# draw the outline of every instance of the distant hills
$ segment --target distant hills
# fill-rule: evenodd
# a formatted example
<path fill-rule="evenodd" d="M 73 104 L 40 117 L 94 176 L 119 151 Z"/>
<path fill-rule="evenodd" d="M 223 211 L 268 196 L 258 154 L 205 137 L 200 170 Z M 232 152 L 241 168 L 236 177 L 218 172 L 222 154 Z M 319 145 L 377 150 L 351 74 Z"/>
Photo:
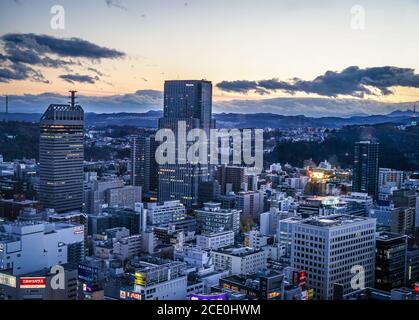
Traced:
<path fill-rule="evenodd" d="M 390 123 L 399 124 L 406 124 L 410 121 L 411 115 L 411 111 L 395 111 L 386 115 L 363 115 L 348 117 L 325 117 L 315 118 L 302 115 L 292 116 L 287 116 L 269 113 L 242 114 L 240 113 L 223 113 L 215 114 L 214 117 L 219 128 L 285 128 L 314 127 L 337 128 L 350 125 L 370 125 Z M 164 115 L 161 111 L 150 111 L 143 113 L 118 113 L 110 114 L 86 113 L 86 124 L 89 126 L 130 126 L 150 128 L 157 128 L 158 124 L 158 119 Z M 0 120 L 33 122 L 37 123 L 42 115 L 39 113 L 0 113 Z"/>

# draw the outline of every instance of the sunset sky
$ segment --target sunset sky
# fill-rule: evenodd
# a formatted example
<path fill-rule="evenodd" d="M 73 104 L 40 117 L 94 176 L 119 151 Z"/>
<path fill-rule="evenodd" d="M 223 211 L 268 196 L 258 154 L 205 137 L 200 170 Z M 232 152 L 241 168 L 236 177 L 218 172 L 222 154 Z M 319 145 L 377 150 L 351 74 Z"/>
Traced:
<path fill-rule="evenodd" d="M 419 102 L 419 0 L 304 1 L 300 0 L 91 0 L 0 0 L 0 95 L 16 95 L 45 93 L 64 94 L 70 89 L 75 89 L 87 96 L 98 96 L 130 94 L 142 90 L 162 91 L 164 79 L 208 79 L 214 83 L 214 100 L 269 99 L 277 97 L 310 97 L 371 99 L 386 102 Z M 49 24 L 53 15 L 50 11 L 54 5 L 61 5 L 65 10 L 65 30 L 53 30 Z M 365 11 L 365 26 L 360 29 L 351 28 L 354 16 L 350 9 L 359 4 Z M 66 46 L 77 51 L 77 44 L 87 53 L 79 55 L 61 48 Z M 42 59 L 38 62 L 28 58 L 32 54 Z M 391 69 L 383 69 L 387 66 L 396 67 Z"/>

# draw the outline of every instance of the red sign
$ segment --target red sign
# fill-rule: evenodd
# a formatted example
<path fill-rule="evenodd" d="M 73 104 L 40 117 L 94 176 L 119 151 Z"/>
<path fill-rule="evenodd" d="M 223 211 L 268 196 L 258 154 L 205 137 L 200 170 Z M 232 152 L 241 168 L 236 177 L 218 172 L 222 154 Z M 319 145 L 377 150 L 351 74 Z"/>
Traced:
<path fill-rule="evenodd" d="M 142 300 L 142 296 L 139 294 L 135 292 L 123 291 L 122 289 L 120 292 L 120 299 L 127 300 Z"/>
<path fill-rule="evenodd" d="M 41 289 L 46 287 L 46 278 L 44 277 L 23 277 L 25 278 L 20 278 L 20 288 L 31 289 L 37 289 L 41 288 Z"/>

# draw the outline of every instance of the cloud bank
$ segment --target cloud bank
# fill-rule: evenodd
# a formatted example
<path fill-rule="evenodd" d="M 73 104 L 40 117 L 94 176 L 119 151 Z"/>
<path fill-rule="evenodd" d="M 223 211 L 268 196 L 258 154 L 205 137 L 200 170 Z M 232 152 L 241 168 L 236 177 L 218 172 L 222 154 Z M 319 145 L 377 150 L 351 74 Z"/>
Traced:
<path fill-rule="evenodd" d="M 15 80 L 27 80 L 50 83 L 39 70 L 35 68 L 43 67 L 48 68 L 61 68 L 69 72 L 69 66 L 73 66 L 83 67 L 84 62 L 87 60 L 100 62 L 103 59 L 117 59 L 125 57 L 125 53 L 112 49 L 100 46 L 88 41 L 78 38 L 62 39 L 46 35 L 10 33 L 0 37 L 0 82 L 9 82 Z M 90 77 L 94 82 L 100 79 L 97 77 Z M 67 80 L 64 74 L 64 78 L 62 79 Z"/>
<path fill-rule="evenodd" d="M 224 91 L 245 94 L 251 92 L 255 92 L 261 95 L 266 95 L 278 91 L 283 91 L 292 94 L 299 93 L 316 94 L 327 97 L 349 96 L 362 98 L 367 95 L 371 95 L 375 96 L 392 94 L 392 87 L 398 86 L 415 88 L 419 88 L 419 74 L 416 74 L 414 69 L 389 66 L 367 68 L 363 69 L 356 66 L 351 66 L 339 72 L 329 71 L 311 81 L 307 81 L 296 78 L 289 81 L 282 81 L 278 79 L 263 80 L 257 81 L 242 80 L 234 81 L 224 81 L 217 84 L 218 88 Z"/>
<path fill-rule="evenodd" d="M 304 115 L 308 117 L 321 117 L 328 116 L 347 117 L 357 115 L 366 115 L 387 114 L 397 110 L 412 110 L 413 104 L 411 103 L 396 104 L 388 103 L 383 103 L 371 100 L 349 99 L 317 98 L 276 98 L 272 99 L 246 100 L 214 101 L 214 113 L 232 113 L 251 114 L 257 112 L 270 113 L 284 115 Z M 105 113 L 118 113 L 122 112 L 135 113 L 140 113 L 152 110 L 157 111 L 163 111 L 163 93 L 155 90 L 139 90 L 136 92 L 122 95 L 102 96 L 83 96 L 81 91 L 78 101 L 82 105 L 86 112 Z M 50 104 L 55 103 L 67 103 L 68 99 L 67 96 L 49 93 L 37 95 L 17 95 L 9 97 L 9 108 L 11 113 L 43 113 Z M 0 112 L 3 111 L 2 107 L 5 102 L 0 100 Z M 73 78 L 70 81 L 78 81 Z"/>

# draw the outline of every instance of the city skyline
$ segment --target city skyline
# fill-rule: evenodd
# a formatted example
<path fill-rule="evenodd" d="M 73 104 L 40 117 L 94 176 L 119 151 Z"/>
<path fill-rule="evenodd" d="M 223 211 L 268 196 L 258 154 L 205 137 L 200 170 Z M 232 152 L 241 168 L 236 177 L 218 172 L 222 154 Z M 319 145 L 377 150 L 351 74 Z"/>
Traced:
<path fill-rule="evenodd" d="M 243 316 L 269 316 L 277 304 L 293 307 L 300 300 L 304 310 L 322 300 L 347 301 L 419 301 L 419 128 L 416 111 L 419 99 L 418 49 L 419 3 L 415 0 L 362 0 L 356 4 L 351 1 L 265 0 L 97 0 L 91 1 L 71 0 L 5 0 L 0 3 L 0 244 L 0 301 L 33 300 L 58 301 L 136 301 L 150 316 L 178 318 Z M 213 301 L 206 305 L 187 301 Z"/>
<path fill-rule="evenodd" d="M 419 17 L 419 5 L 413 1 L 361 1 L 358 8 L 352 1 L 339 2 L 321 1 L 314 5 L 306 1 L 263 1 L 257 4 L 253 1 L 240 1 L 240 7 L 234 1 L 226 3 L 197 1 L 92 1 L 87 4 L 76 1 L 62 1 L 58 4 L 64 9 L 64 29 L 52 30 L 50 23 L 52 18 L 51 9 L 56 3 L 52 1 L 34 2 L 29 0 L 15 1 L 9 0 L 0 4 L 4 17 L 0 23 L 1 31 L 0 94 L 14 96 L 14 102 L 21 100 L 28 103 L 29 98 L 41 99 L 45 93 L 65 95 L 68 89 L 75 89 L 92 100 L 108 99 L 115 104 L 125 97 L 128 107 L 121 103 L 121 111 L 141 111 L 155 110 L 160 101 L 164 80 L 189 79 L 207 79 L 213 81 L 215 110 L 219 112 L 249 112 L 255 104 L 273 113 L 291 113 L 294 106 L 283 106 L 283 98 L 293 99 L 298 104 L 308 104 L 304 98 L 339 99 L 342 109 L 352 108 L 351 113 L 382 113 L 391 108 L 382 105 L 361 107 L 373 101 L 391 103 L 419 101 L 419 65 L 417 59 L 419 47 L 416 41 Z M 352 24 L 357 14 L 363 14 L 365 18 L 358 27 Z M 22 102 L 17 109 L 23 112 L 32 112 L 22 107 Z M 11 17 L 22 22 L 17 25 Z M 403 111 L 412 106 L 402 106 Z"/>

